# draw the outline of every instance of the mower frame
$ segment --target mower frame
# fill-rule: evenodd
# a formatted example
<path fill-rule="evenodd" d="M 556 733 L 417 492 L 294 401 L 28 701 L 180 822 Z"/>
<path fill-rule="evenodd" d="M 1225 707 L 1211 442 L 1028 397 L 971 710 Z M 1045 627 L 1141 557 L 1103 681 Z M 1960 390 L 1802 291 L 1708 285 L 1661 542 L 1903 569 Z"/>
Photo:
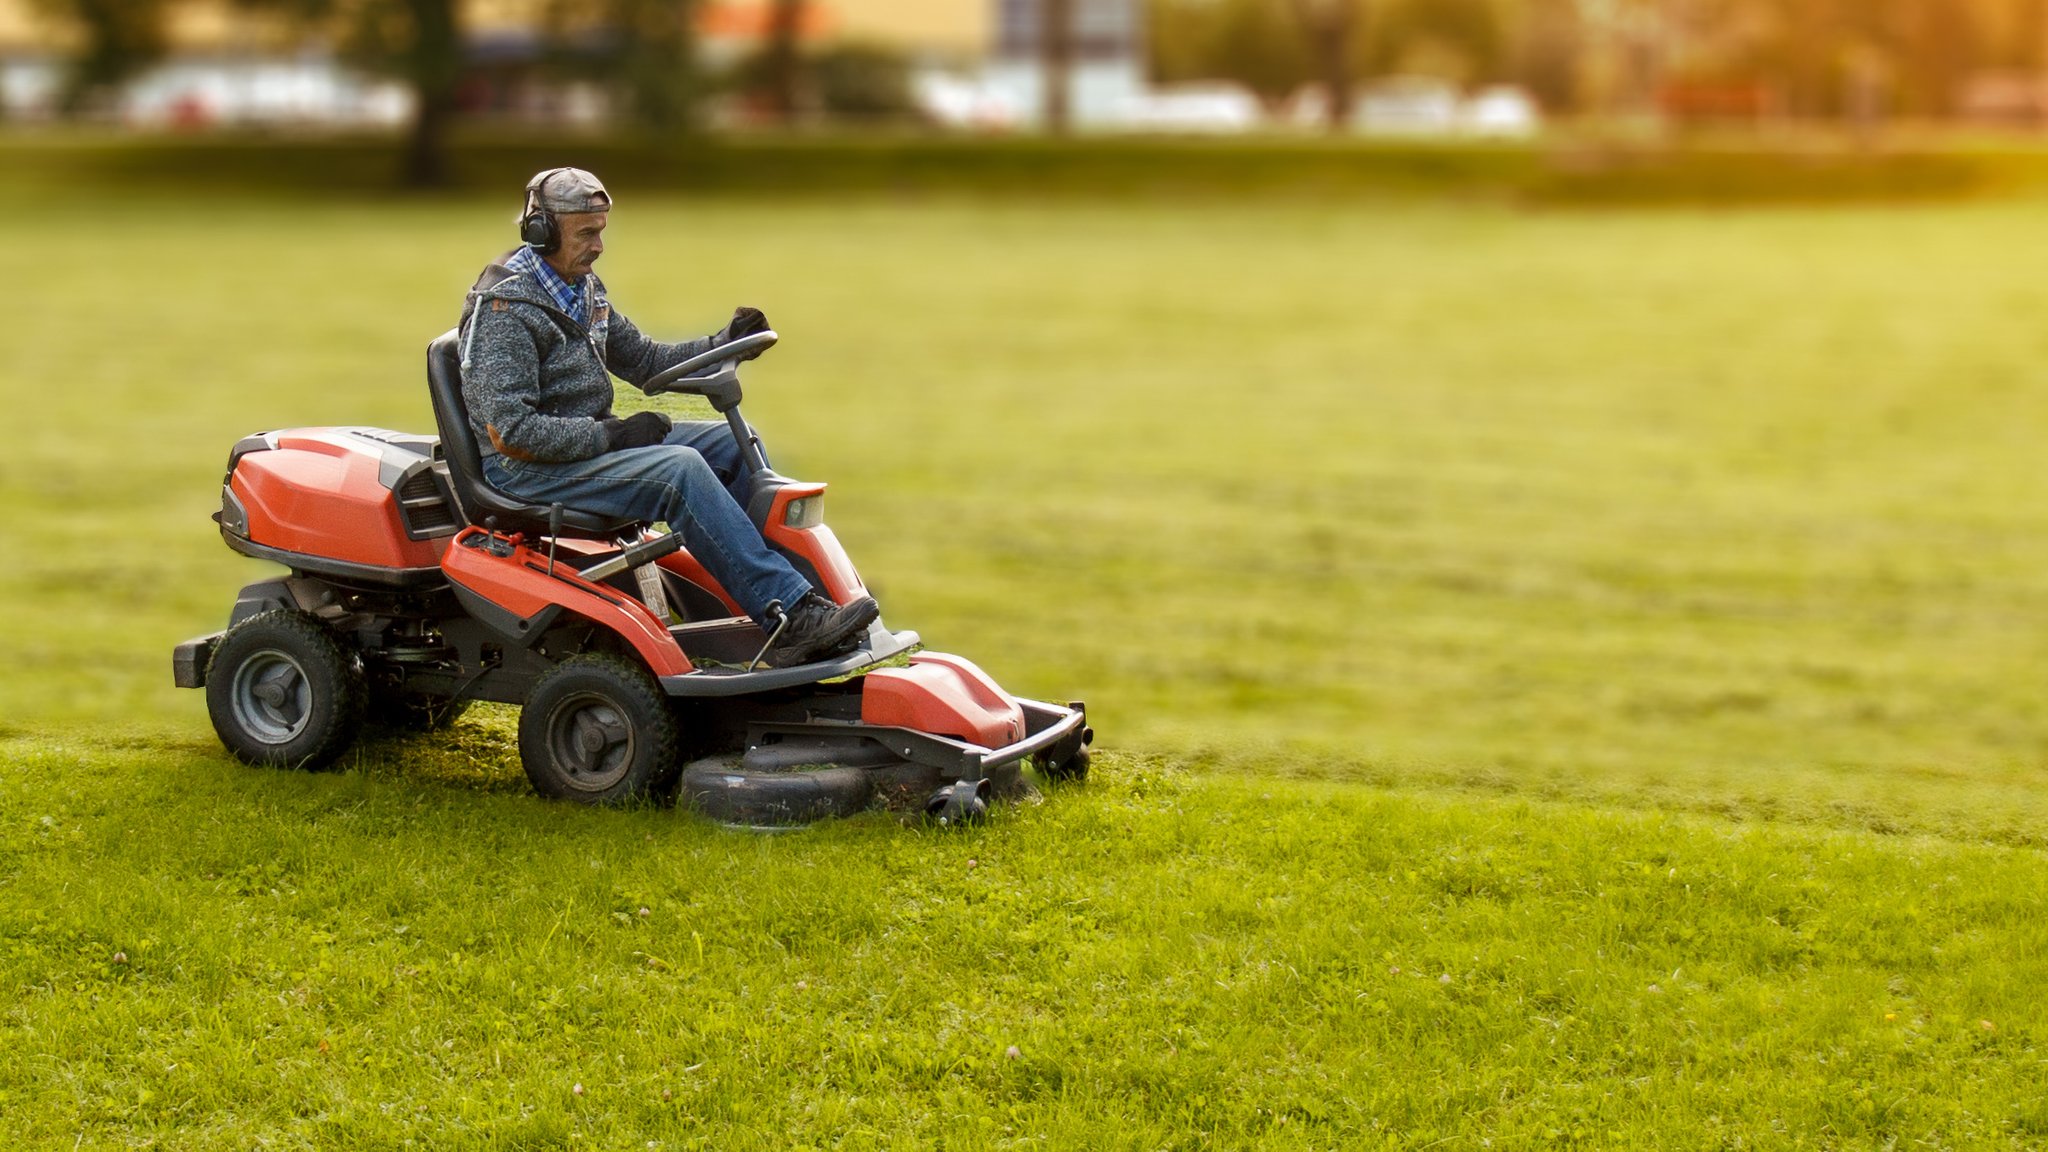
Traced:
<path fill-rule="evenodd" d="M 1030 791 L 1019 772 L 1028 760 L 1050 779 L 1085 776 L 1093 737 L 1083 706 L 1013 698 L 965 659 L 920 651 L 920 636 L 874 623 L 850 653 L 790 667 L 760 666 L 771 639 L 684 549 L 679 535 L 563 508 L 527 504 L 487 485 L 463 405 L 452 331 L 430 344 L 428 377 L 441 437 L 350 427 L 287 430 L 245 437 L 230 451 L 217 525 L 231 550 L 290 569 L 241 589 L 225 629 L 189 639 L 173 650 L 174 683 L 207 690 L 216 729 L 235 754 L 250 762 L 318 766 L 347 746 L 359 716 L 431 728 L 477 700 L 521 705 L 521 756 L 538 791 L 599 804 L 659 794 L 678 784 L 688 804 L 728 823 L 784 824 L 922 798 L 927 813 L 948 824 L 979 818 L 989 801 Z M 769 331 L 724 345 L 660 373 L 646 390 L 704 395 L 729 423 L 752 481 L 746 508 L 767 541 L 829 598 L 845 604 L 867 590 L 821 513 L 824 486 L 774 474 L 740 411 L 739 363 L 777 342 Z M 537 698 L 548 718 L 532 720 Z"/>

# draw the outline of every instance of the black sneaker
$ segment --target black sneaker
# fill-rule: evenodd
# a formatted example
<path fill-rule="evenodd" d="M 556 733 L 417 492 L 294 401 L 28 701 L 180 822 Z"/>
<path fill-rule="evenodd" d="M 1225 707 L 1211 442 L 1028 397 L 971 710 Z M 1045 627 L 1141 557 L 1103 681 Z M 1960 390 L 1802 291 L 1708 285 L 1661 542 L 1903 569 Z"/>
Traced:
<path fill-rule="evenodd" d="M 777 666 L 784 667 L 816 661 L 851 650 L 879 615 L 879 606 L 873 598 L 864 596 L 846 605 L 837 605 L 812 592 L 787 613 L 787 621 L 774 645 L 767 652 L 768 659 Z"/>

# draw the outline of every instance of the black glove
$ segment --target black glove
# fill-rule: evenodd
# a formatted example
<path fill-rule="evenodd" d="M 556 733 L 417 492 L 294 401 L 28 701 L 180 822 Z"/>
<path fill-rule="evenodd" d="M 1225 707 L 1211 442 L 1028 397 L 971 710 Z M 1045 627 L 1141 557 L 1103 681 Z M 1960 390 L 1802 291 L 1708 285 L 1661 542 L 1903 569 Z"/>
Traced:
<path fill-rule="evenodd" d="M 724 330 L 721 345 L 741 338 L 772 329 L 762 310 L 743 306 L 736 309 L 731 320 Z M 738 358 L 743 361 L 757 358 L 760 353 L 756 350 Z"/>
<path fill-rule="evenodd" d="M 626 418 L 608 417 L 601 421 L 607 440 L 607 452 L 661 444 L 672 428 L 672 422 L 668 416 L 655 411 L 643 411 Z"/>

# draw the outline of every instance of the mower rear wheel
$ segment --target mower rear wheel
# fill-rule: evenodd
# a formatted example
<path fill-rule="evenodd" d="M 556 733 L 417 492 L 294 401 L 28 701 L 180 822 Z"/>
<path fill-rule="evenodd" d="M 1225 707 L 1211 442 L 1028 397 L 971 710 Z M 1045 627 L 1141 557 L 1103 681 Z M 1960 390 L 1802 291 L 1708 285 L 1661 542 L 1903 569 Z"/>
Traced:
<path fill-rule="evenodd" d="M 297 610 L 277 609 L 255 615 L 230 629 L 215 648 L 207 676 L 206 693 L 210 718 L 223 744 L 239 759 L 262 766 L 316 768 L 332 762 L 359 734 L 367 690 L 360 660 L 314 618 Z"/>
<path fill-rule="evenodd" d="M 536 791 L 546 797 L 596 805 L 621 804 L 646 798 L 668 783 L 678 768 L 679 733 L 676 717 L 652 676 L 639 666 L 615 656 L 591 654 L 569 658 L 543 674 L 523 706 L 518 728 L 522 763 Z"/>

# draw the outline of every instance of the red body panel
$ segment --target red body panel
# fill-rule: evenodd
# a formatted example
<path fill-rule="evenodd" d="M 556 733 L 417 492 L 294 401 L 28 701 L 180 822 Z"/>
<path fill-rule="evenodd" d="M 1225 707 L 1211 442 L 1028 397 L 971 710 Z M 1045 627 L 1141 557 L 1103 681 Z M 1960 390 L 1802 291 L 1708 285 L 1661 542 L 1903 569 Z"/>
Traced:
<path fill-rule="evenodd" d="M 241 458 L 228 482 L 247 513 L 249 540 L 272 548 L 385 568 L 426 568 L 439 562 L 441 540 L 409 540 L 391 492 L 379 480 L 379 455 L 361 442 L 320 429 L 307 429 L 278 434 L 278 451 L 257 451 Z"/>
<path fill-rule="evenodd" d="M 636 649 L 656 675 L 680 675 L 694 669 L 663 623 L 655 620 L 638 599 L 583 580 L 564 562 L 549 577 L 545 552 L 519 543 L 509 557 L 497 557 L 466 542 L 488 534 L 470 527 L 453 538 L 409 539 L 397 498 L 379 475 L 385 441 L 364 441 L 361 430 L 310 428 L 272 433 L 275 449 L 241 454 L 227 482 L 246 513 L 249 540 L 267 547 L 361 565 L 395 569 L 442 568 L 449 579 L 524 620 L 556 603 L 616 632 Z M 919 689 L 884 687 L 899 714 L 932 717 L 939 729 L 915 722 L 904 725 L 969 739 L 996 731 L 992 699 L 1009 700 L 984 676 L 963 661 L 968 673 L 918 672 Z M 795 527 L 786 522 L 791 501 L 822 497 L 826 484 L 796 482 L 778 490 L 763 535 L 810 563 L 830 600 L 843 604 L 868 594 L 848 555 L 828 526 Z M 745 615 L 735 600 L 687 550 L 657 560 L 660 567 L 714 594 L 733 615 Z M 600 542 L 565 539 L 558 542 L 559 557 L 585 556 L 608 547 Z"/>
<path fill-rule="evenodd" d="M 744 612 L 736 602 L 687 550 L 681 550 L 656 560 L 656 565 L 700 587 L 718 598 L 734 616 L 744 616 Z"/>
<path fill-rule="evenodd" d="M 656 566 L 697 586 L 718 599 L 733 616 L 741 616 L 745 614 L 735 601 L 697 560 L 686 550 L 681 550 L 655 560 Z M 583 559 L 611 550 L 613 545 L 596 541 L 570 538 L 562 538 L 558 544 L 559 555 L 566 556 L 573 555 Z M 654 533 L 643 533 L 642 539 L 656 539 Z"/>
<path fill-rule="evenodd" d="M 994 750 L 1024 739 L 1027 730 L 1021 705 L 975 665 L 963 658 L 940 653 L 921 653 L 912 657 L 910 667 L 872 670 L 863 677 L 861 721 L 871 725 L 901 727 L 948 737 Z"/>
<path fill-rule="evenodd" d="M 827 486 L 822 482 L 788 485 L 777 492 L 763 534 L 765 538 L 809 560 L 824 585 L 823 593 L 836 603 L 844 604 L 868 594 L 845 550 L 829 527 L 822 524 L 807 528 L 794 528 L 786 523 L 787 506 L 792 500 L 821 497 Z"/>
<path fill-rule="evenodd" d="M 694 669 L 664 624 L 657 621 L 637 599 L 581 579 L 568 564 L 558 562 L 552 577 L 547 574 L 547 555 L 516 543 L 510 556 L 498 557 L 468 542 L 489 536 L 482 529 L 471 528 L 458 535 L 448 546 L 440 564 L 449 579 L 525 620 L 555 603 L 615 632 L 631 644 L 656 676 L 681 675 Z"/>

